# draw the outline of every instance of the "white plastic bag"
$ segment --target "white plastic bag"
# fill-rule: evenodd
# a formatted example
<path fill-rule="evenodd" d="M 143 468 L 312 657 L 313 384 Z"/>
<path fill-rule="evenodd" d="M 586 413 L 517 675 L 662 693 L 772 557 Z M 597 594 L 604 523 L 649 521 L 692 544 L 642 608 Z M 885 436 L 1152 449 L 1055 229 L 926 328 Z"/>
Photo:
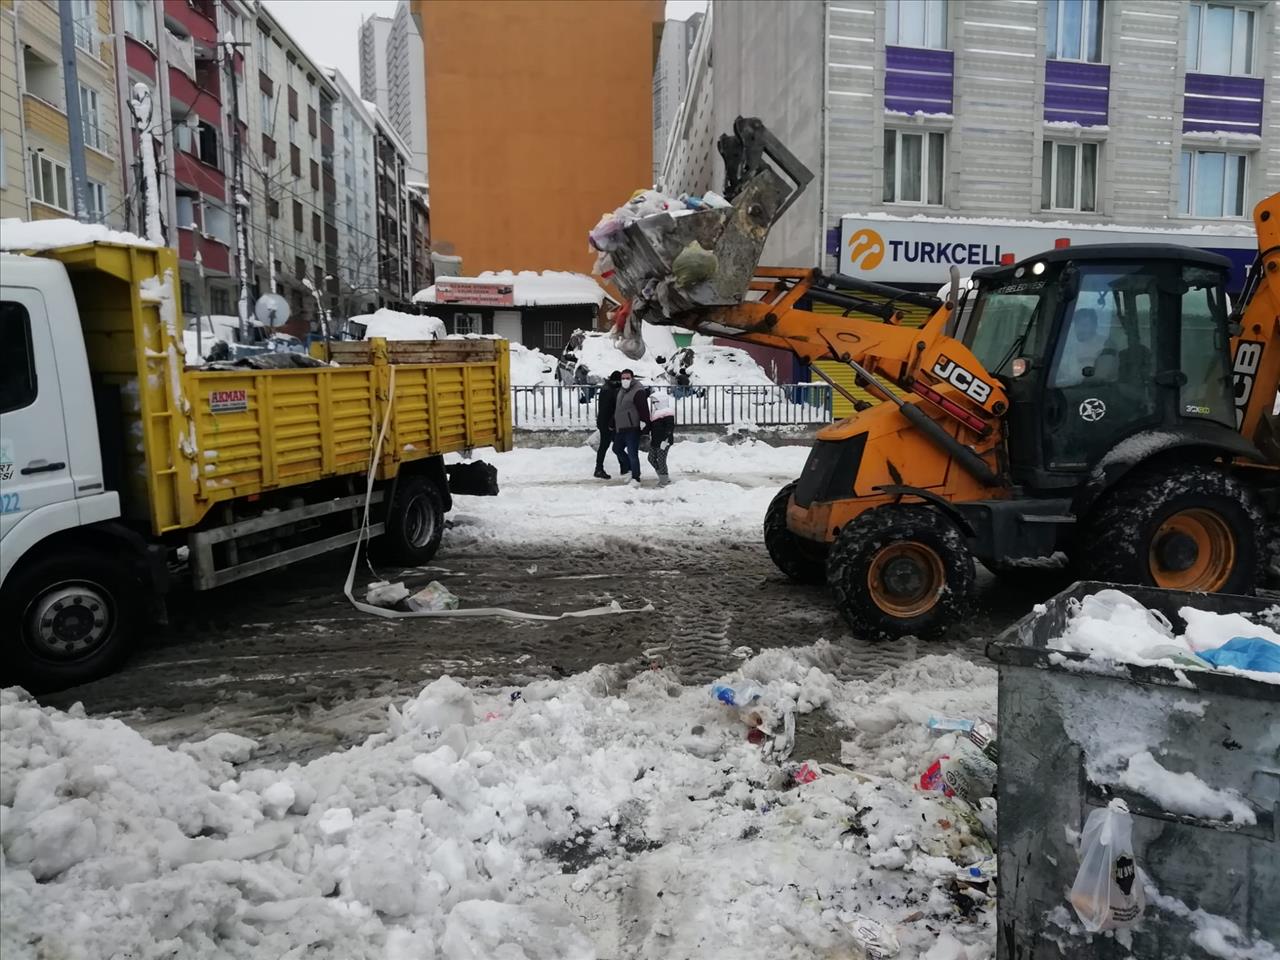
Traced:
<path fill-rule="evenodd" d="M 1081 864 L 1070 893 L 1070 901 L 1083 925 L 1091 932 L 1132 927 L 1140 921 L 1145 905 L 1143 889 L 1134 858 L 1132 844 L 1132 818 L 1123 800 L 1114 798 L 1106 808 L 1093 810 L 1086 821 L 1081 842 Z"/>

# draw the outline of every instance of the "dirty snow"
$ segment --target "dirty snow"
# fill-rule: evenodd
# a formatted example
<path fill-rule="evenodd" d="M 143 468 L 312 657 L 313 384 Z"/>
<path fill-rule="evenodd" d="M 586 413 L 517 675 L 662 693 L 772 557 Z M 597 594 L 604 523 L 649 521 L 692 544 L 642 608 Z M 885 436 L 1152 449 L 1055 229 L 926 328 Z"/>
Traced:
<path fill-rule="evenodd" d="M 592 304 L 598 307 L 606 297 L 606 292 L 590 276 L 571 272 L 546 270 L 541 272 L 529 271 L 485 271 L 474 277 L 448 277 L 449 283 L 459 285 L 505 283 L 513 284 L 513 306 L 530 306 Z M 435 284 L 415 293 L 412 299 L 416 303 L 439 303 Z"/>
<path fill-rule="evenodd" d="M 1170 812 L 1220 820 L 1229 820 L 1237 824 L 1251 825 L 1256 823 L 1256 815 L 1249 803 L 1238 791 L 1231 789 L 1214 789 L 1190 772 L 1176 773 L 1161 765 L 1149 751 L 1140 751 L 1129 758 L 1127 767 L 1116 781 L 1120 785 L 1153 799 L 1165 810 Z"/>
<path fill-rule="evenodd" d="M 91 243 L 113 243 L 148 248 L 153 248 L 159 245 L 127 232 L 113 230 L 103 225 L 82 223 L 73 219 L 55 219 L 36 221 L 24 221 L 14 218 L 0 219 L 0 250 L 13 251 L 42 251 Z"/>
<path fill-rule="evenodd" d="M 121 722 L 44 709 L 13 689 L 0 694 L 0 802 L 4 803 L 1 950 L 5 957 L 44 955 L 79 960 L 115 956 L 427 960 L 552 960 L 694 956 L 812 958 L 852 955 L 850 923 L 861 916 L 885 924 L 901 942 L 904 956 L 991 958 L 994 931 L 991 908 L 965 919 L 946 888 L 952 878 L 991 849 L 942 794 L 922 794 L 910 782 L 935 747 L 916 738 L 916 716 L 936 707 L 935 697 L 995 709 L 994 672 L 946 655 L 919 660 L 873 684 L 839 681 L 829 672 L 834 652 L 822 642 L 810 648 L 763 653 L 740 668 L 783 711 L 849 704 L 853 723 L 889 688 L 899 697 L 899 720 L 882 719 L 877 737 L 865 741 L 854 774 L 824 775 L 787 789 L 780 764 L 747 741 L 742 721 L 703 687 L 682 687 L 660 670 L 624 681 L 612 667 L 512 690 L 471 691 L 443 677 L 388 713 L 385 730 L 355 748 L 282 769 L 243 769 L 244 744 L 213 739 L 172 749 L 154 745 Z"/>

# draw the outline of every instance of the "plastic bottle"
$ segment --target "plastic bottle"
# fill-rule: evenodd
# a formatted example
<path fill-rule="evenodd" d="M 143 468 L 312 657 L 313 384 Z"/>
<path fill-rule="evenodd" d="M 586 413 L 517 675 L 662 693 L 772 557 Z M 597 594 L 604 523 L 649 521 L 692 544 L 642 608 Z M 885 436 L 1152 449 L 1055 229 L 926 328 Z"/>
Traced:
<path fill-rule="evenodd" d="M 745 682 L 736 686 L 724 683 L 717 683 L 712 686 L 712 693 L 715 698 L 726 705 L 739 708 L 751 705 L 760 699 L 764 692 L 762 688 L 750 682 Z"/>

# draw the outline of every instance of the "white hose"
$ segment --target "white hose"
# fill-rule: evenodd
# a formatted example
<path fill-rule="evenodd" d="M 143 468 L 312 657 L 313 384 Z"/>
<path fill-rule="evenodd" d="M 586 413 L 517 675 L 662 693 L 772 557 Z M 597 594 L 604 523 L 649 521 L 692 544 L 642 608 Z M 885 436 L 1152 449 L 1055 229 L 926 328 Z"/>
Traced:
<path fill-rule="evenodd" d="M 368 614 L 390 619 L 415 618 L 468 618 L 491 617 L 530 621 L 552 621 L 608 615 L 651 612 L 655 609 L 650 602 L 639 608 L 623 608 L 616 600 L 607 606 L 565 612 L 558 614 L 538 614 L 496 607 L 472 608 L 432 611 L 406 611 L 392 610 L 357 600 L 352 592 L 361 547 L 368 538 L 370 508 L 376 470 L 387 431 L 395 394 L 395 366 L 391 365 L 386 409 L 369 468 L 361 530 L 354 549 L 343 592 L 355 608 Z"/>

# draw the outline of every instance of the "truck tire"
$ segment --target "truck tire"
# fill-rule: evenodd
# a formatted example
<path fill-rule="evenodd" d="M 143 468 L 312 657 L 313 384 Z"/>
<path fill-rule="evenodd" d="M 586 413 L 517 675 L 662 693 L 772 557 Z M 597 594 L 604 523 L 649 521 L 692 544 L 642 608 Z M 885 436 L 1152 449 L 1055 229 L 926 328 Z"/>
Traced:
<path fill-rule="evenodd" d="M 781 572 L 795 582 L 808 584 L 822 584 L 826 578 L 825 549 L 792 533 L 787 526 L 787 509 L 796 485 L 794 481 L 782 487 L 772 500 L 766 512 L 763 528 L 765 545 L 771 559 Z"/>
<path fill-rule="evenodd" d="M 1256 588 L 1261 568 L 1261 533 L 1267 526 L 1249 488 L 1223 470 L 1205 465 L 1171 466 L 1166 462 L 1136 470 L 1097 504 L 1085 521 L 1082 545 L 1076 560 L 1082 574 L 1091 579 L 1201 592 L 1251 594 Z"/>
<path fill-rule="evenodd" d="M 47 692 L 86 683 L 118 670 L 128 655 L 139 630 L 141 590 L 126 564 L 110 553 L 72 547 L 42 556 L 11 575 L 0 596 L 0 623 L 4 624 L 7 678 L 33 692 Z"/>
<path fill-rule="evenodd" d="M 394 497 L 386 517 L 383 549 L 390 561 L 406 565 L 419 565 L 429 562 L 438 551 L 444 531 L 444 512 L 443 499 L 437 487 L 424 476 L 401 476 L 397 483 Z"/>
<path fill-rule="evenodd" d="M 827 563 L 827 575 L 837 606 L 857 637 L 877 642 L 909 635 L 927 638 L 939 635 L 948 625 L 964 615 L 972 598 L 975 576 L 974 561 L 960 533 L 950 519 L 931 507 L 916 505 L 886 505 L 866 511 L 844 527 L 831 547 Z"/>

